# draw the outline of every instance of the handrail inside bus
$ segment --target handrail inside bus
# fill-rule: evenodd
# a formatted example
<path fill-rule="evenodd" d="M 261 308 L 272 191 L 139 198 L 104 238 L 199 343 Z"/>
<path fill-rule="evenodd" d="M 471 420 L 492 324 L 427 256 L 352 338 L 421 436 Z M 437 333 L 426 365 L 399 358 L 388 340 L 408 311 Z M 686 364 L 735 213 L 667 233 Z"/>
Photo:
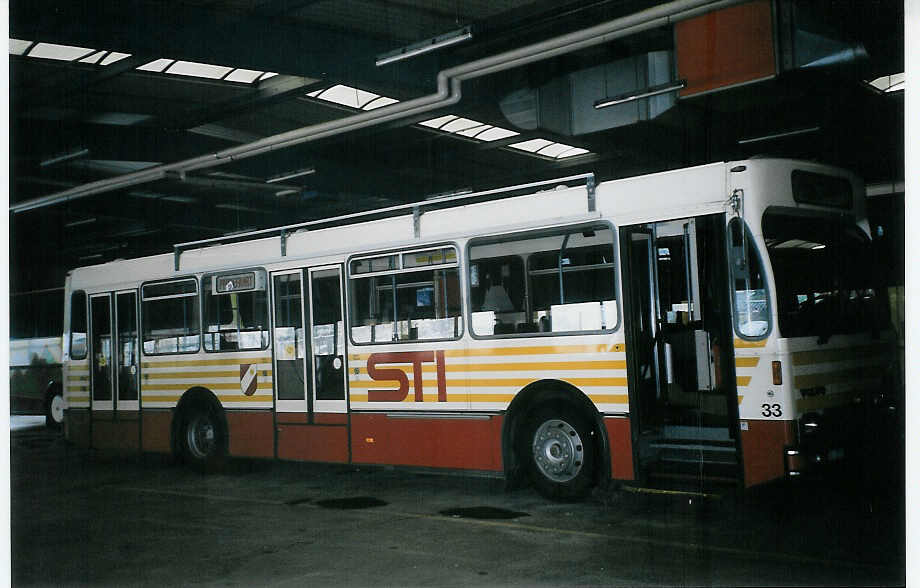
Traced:
<path fill-rule="evenodd" d="M 343 221 L 356 221 L 379 215 L 383 215 L 402 210 L 412 210 L 416 238 L 420 232 L 420 217 L 426 208 L 493 195 L 498 195 L 519 190 L 563 183 L 576 180 L 585 182 L 587 190 L 587 200 L 588 212 L 592 212 L 596 209 L 595 190 L 596 183 L 594 173 L 587 173 L 498 188 L 471 193 L 432 199 L 319 219 L 293 224 L 199 240 L 173 244 L 175 272 L 180 270 L 180 258 L 183 251 L 224 243 L 242 241 L 268 235 L 278 234 L 281 239 L 281 256 L 285 256 L 287 236 L 292 232 L 316 226 L 336 223 L 349 224 Z"/>

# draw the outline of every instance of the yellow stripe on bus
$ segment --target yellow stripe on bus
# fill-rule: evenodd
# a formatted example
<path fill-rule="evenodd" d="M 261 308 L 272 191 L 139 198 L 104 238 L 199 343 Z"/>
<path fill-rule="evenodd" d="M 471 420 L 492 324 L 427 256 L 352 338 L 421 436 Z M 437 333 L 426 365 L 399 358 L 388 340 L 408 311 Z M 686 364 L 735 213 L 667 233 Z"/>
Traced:
<path fill-rule="evenodd" d="M 736 338 L 734 341 L 734 348 L 762 348 L 766 346 L 767 340 L 765 339 L 757 341 L 749 341 Z"/>
<path fill-rule="evenodd" d="M 516 387 L 521 388 L 538 380 L 534 378 L 502 378 L 495 379 L 446 380 L 446 387 L 458 389 L 466 387 Z M 610 377 L 612 378 L 559 378 L 577 387 L 587 386 L 625 387 L 627 383 L 627 378 Z M 368 381 L 349 381 L 350 388 L 363 389 L 391 389 L 400 387 L 399 382 L 392 380 L 372 380 Z M 437 389 L 437 380 L 422 380 L 423 388 Z"/>
<path fill-rule="evenodd" d="M 450 349 L 444 350 L 445 357 L 507 356 L 524 355 L 547 355 L 564 354 L 625 352 L 625 345 L 621 343 L 615 344 L 533 346 L 519 347 L 495 347 L 460 349 Z M 349 359 L 355 361 L 365 361 L 374 353 L 350 354 Z M 379 353 L 387 353 L 386 350 Z"/>
<path fill-rule="evenodd" d="M 752 378 L 751 376 L 736 376 L 736 382 L 737 386 L 741 387 L 745 387 L 749 385 Z"/>
<path fill-rule="evenodd" d="M 149 369 L 171 367 L 221 366 L 225 366 L 245 364 L 271 364 L 271 357 L 233 357 L 235 358 L 213 359 L 195 359 L 183 360 L 161 361 L 147 361 L 142 363 L 143 369 Z"/>
<path fill-rule="evenodd" d="M 792 365 L 812 365 L 822 363 L 836 362 L 850 360 L 862 360 L 874 356 L 877 358 L 887 351 L 887 346 L 875 344 L 842 349 L 818 350 L 795 352 L 791 354 L 791 361 Z"/>
<path fill-rule="evenodd" d="M 143 375 L 144 379 L 169 379 L 186 378 L 190 379 L 213 378 L 240 378 L 239 370 L 232 370 L 230 371 L 216 371 L 194 372 L 145 372 Z M 272 373 L 271 370 L 265 369 L 266 370 L 258 369 L 259 376 L 266 377 L 271 377 Z"/>
<path fill-rule="evenodd" d="M 755 367 L 759 364 L 760 358 L 758 357 L 735 357 L 735 366 L 739 368 L 750 368 Z"/>
<path fill-rule="evenodd" d="M 89 396 L 66 396 L 67 401 L 70 402 L 76 403 L 81 402 L 88 402 L 89 400 Z"/>
<path fill-rule="evenodd" d="M 218 399 L 222 402 L 238 402 L 255 403 L 272 402 L 274 396 L 270 395 L 236 396 L 234 395 L 218 395 Z M 169 395 L 147 394 L 143 394 L 142 397 L 143 402 L 175 402 L 179 400 L 180 395 Z"/>
<path fill-rule="evenodd" d="M 196 382 L 196 384 L 214 390 L 240 390 L 240 385 L 238 382 L 224 383 L 218 383 Z M 179 383 L 177 384 L 163 383 L 162 384 L 150 385 L 146 387 L 151 390 L 180 390 L 184 392 L 190 387 L 188 383 Z M 272 390 L 272 382 L 260 382 L 256 388 L 260 390 Z"/>
<path fill-rule="evenodd" d="M 599 370 L 626 369 L 626 362 L 618 360 L 602 361 L 544 362 L 453 364 L 445 365 L 445 372 L 478 372 L 501 371 L 541 371 L 556 370 L 560 371 L 571 370 Z M 399 363 L 392 364 L 379 364 L 379 367 L 393 368 L 402 370 L 409 375 L 413 372 L 413 364 Z M 436 373 L 437 367 L 430 362 L 422 365 L 422 373 Z M 356 367 L 351 373 L 358 374 L 367 374 L 366 368 Z"/>

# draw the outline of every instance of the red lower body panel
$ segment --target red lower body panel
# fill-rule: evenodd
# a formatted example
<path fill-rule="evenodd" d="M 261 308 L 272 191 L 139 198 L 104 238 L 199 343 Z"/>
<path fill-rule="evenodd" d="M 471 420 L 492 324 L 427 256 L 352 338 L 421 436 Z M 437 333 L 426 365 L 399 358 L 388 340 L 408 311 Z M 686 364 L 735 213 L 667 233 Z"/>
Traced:
<path fill-rule="evenodd" d="M 607 432 L 609 444 L 611 475 L 612 479 L 625 480 L 634 480 L 633 453 L 631 443 L 631 428 L 630 419 L 623 417 L 604 418 L 605 427 Z"/>
<path fill-rule="evenodd" d="M 244 457 L 274 457 L 274 424 L 273 413 L 268 411 L 227 411 L 226 415 L 229 431 L 229 455 Z"/>
<path fill-rule="evenodd" d="M 349 458 L 347 426 L 341 425 L 278 424 L 278 455 L 280 459 L 324 462 L 347 463 Z"/>
<path fill-rule="evenodd" d="M 742 452 L 743 456 L 745 485 L 747 487 L 781 478 L 785 475 L 784 448 L 795 443 L 794 426 L 793 421 L 776 421 L 748 420 L 747 429 L 741 431 Z"/>
<path fill-rule="evenodd" d="M 136 452 L 140 450 L 140 421 L 137 413 L 128 415 L 120 414 L 114 419 L 111 411 L 102 413 L 94 413 L 92 425 L 92 444 L 93 448 Z"/>
<path fill-rule="evenodd" d="M 88 448 L 91 442 L 90 411 L 87 409 L 67 409 L 65 416 L 65 435 L 67 440 L 79 447 Z"/>
<path fill-rule="evenodd" d="M 355 413 L 351 417 L 352 461 L 356 463 L 369 463 L 491 471 L 502 471 L 501 448 L 501 434 L 503 417 L 499 415 L 476 418 L 448 418 L 428 417 L 421 414 L 408 417 Z"/>
<path fill-rule="evenodd" d="M 146 452 L 165 453 L 169 453 L 172 451 L 171 442 L 171 434 L 172 410 L 144 410 L 142 413 L 142 450 Z"/>

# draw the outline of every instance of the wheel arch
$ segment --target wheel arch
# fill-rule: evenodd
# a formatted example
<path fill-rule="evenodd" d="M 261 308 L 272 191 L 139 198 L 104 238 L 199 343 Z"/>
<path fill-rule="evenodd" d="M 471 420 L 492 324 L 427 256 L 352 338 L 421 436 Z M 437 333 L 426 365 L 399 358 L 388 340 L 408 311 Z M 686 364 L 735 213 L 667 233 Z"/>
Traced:
<path fill-rule="evenodd" d="M 224 434 L 224 438 L 229 448 L 229 427 L 225 409 L 215 394 L 210 390 L 204 387 L 197 386 L 189 389 L 182 395 L 173 411 L 170 430 L 171 447 L 174 455 L 178 456 L 181 452 L 179 437 L 183 423 L 183 418 L 194 410 L 210 407 L 215 409 L 215 413 L 218 417 L 218 421 Z"/>
<path fill-rule="evenodd" d="M 611 473 L 609 440 L 602 416 L 593 403 L 583 391 L 565 381 L 549 379 L 532 382 L 516 394 L 506 412 L 502 428 L 502 455 L 505 477 L 510 488 L 521 486 L 526 478 L 524 465 L 519 458 L 516 449 L 528 415 L 537 407 L 550 402 L 562 402 L 570 405 L 580 412 L 587 418 L 594 428 L 597 460 L 594 483 L 598 485 L 603 485 L 610 481 Z"/>

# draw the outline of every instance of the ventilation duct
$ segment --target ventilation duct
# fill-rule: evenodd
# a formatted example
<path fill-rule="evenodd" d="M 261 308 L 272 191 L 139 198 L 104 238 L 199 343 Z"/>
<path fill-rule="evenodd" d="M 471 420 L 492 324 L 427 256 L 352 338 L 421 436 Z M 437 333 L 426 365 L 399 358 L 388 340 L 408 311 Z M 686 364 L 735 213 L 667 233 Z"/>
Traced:
<path fill-rule="evenodd" d="M 594 104 L 605 97 L 643 93 L 647 89 L 673 82 L 673 54 L 669 51 L 655 51 L 582 70 L 554 79 L 539 88 L 516 90 L 501 100 L 500 107 L 507 120 L 518 128 L 531 130 L 539 127 L 563 135 L 580 135 L 634 124 L 656 118 L 676 104 L 676 91 L 630 101 L 603 109 L 595 109 Z"/>

